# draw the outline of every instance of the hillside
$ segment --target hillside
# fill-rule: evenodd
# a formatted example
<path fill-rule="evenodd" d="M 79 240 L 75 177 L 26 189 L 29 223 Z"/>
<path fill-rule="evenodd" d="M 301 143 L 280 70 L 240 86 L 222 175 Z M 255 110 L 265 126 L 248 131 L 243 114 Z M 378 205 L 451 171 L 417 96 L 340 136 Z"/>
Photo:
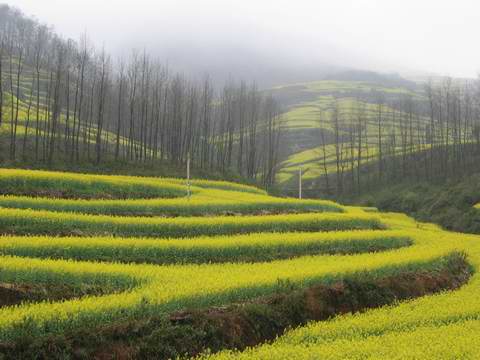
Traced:
<path fill-rule="evenodd" d="M 64 39 L 51 28 L 7 5 L 0 5 L 0 167 L 26 166 L 36 168 L 78 169 L 96 167 L 111 171 L 119 168 L 124 170 L 149 167 L 161 174 L 169 174 L 165 169 L 175 169 L 174 176 L 190 162 L 193 169 L 201 169 L 204 175 L 212 174 L 226 178 L 238 178 L 270 188 L 274 182 L 277 162 L 279 106 L 274 99 L 260 92 L 255 82 L 226 81 L 223 87 L 216 86 L 208 73 L 199 78 L 171 71 L 167 64 L 146 52 L 132 51 L 128 58 L 115 57 L 92 45 L 85 35 L 79 41 Z"/>
<path fill-rule="evenodd" d="M 393 124 L 392 116 L 400 117 L 405 115 L 399 108 L 400 101 L 406 98 L 422 98 L 422 92 L 419 86 L 402 87 L 377 73 L 353 72 L 344 72 L 325 80 L 277 87 L 272 89 L 274 96 L 287 106 L 288 110 L 283 114 L 282 121 L 283 138 L 285 142 L 282 151 L 284 160 L 281 164 L 277 179 L 281 188 L 291 188 L 297 180 L 298 169 L 302 167 L 309 170 L 305 174 L 305 180 L 319 179 L 325 172 L 323 161 L 325 155 L 329 173 L 334 173 L 331 168 L 335 166 L 333 156 L 335 152 L 334 146 L 335 136 L 332 122 L 335 114 L 340 124 L 340 140 L 345 143 L 349 142 L 346 129 L 351 124 L 356 125 L 360 122 L 363 130 L 362 148 L 365 152 L 365 162 L 376 159 L 376 148 L 378 148 L 378 116 L 384 126 L 383 132 L 388 133 L 394 129 L 398 130 L 399 124 Z M 340 160 L 348 166 L 350 150 L 346 144 L 342 150 L 344 154 Z M 358 152 L 356 143 L 354 153 Z M 397 108 L 391 108 L 394 103 Z M 327 145 L 323 149 L 323 142 Z"/>
<path fill-rule="evenodd" d="M 480 203 L 480 175 L 477 173 L 457 179 L 452 179 L 445 182 L 434 183 L 423 181 L 414 182 L 406 181 L 393 186 L 376 188 L 359 195 L 352 195 L 343 199 L 347 202 L 377 207 L 383 211 L 392 211 L 406 213 L 420 221 L 433 222 L 448 230 L 480 234 L 480 213 L 478 203 Z"/>
<path fill-rule="evenodd" d="M 329 354 L 330 358 L 386 356 L 401 359 L 399 354 L 427 358 L 472 354 L 480 349 L 473 340 L 466 349 L 460 342 L 446 348 L 444 339 L 455 338 L 459 331 L 475 331 L 480 308 L 476 299 L 478 276 L 473 270 L 480 262 L 477 236 L 447 232 L 431 225 L 416 223 L 404 215 L 379 213 L 370 208 L 347 207 L 325 200 L 300 200 L 273 197 L 254 187 L 225 182 L 192 180 L 190 199 L 184 181 L 171 178 L 144 178 L 2 169 L 0 173 L 1 194 L 0 199 L 0 355 L 6 359 L 29 358 L 30 354 L 51 359 L 76 358 L 79 353 L 85 358 L 101 358 L 105 355 L 163 359 L 201 355 L 207 358 L 264 358 L 275 354 L 275 358 L 305 358 L 313 354 Z M 413 332 L 418 343 L 429 346 L 407 347 Z M 431 335 L 442 333 L 440 343 Z"/>
<path fill-rule="evenodd" d="M 88 39 L 63 41 L 52 30 L 42 27 L 40 23 L 7 6 L 2 6 L 0 12 L 5 20 L 3 26 L 11 26 L 12 32 L 3 33 L 0 52 L 0 92 L 2 96 L 0 135 L 0 165 L 5 166 L 26 166 L 34 168 L 69 169 L 89 169 L 100 166 L 110 172 L 128 172 L 151 167 L 161 174 L 181 174 L 189 157 L 195 174 L 215 173 L 214 177 L 233 178 L 260 184 L 271 191 L 294 194 L 299 167 L 304 167 L 305 190 L 312 196 L 330 196 L 349 191 L 371 181 L 362 176 L 365 168 L 378 162 L 379 173 L 389 157 L 398 156 L 413 158 L 415 153 L 427 151 L 431 146 L 431 121 L 427 107 L 428 97 L 423 86 L 394 74 L 381 74 L 369 71 L 350 70 L 326 75 L 323 80 L 285 85 L 262 91 L 253 83 L 228 81 L 223 88 L 214 87 L 209 75 L 200 81 L 167 71 L 166 67 L 146 53 L 142 55 L 135 52 L 118 67 L 109 55 L 89 45 Z M 29 37 L 36 41 L 28 41 L 21 35 L 24 23 L 30 24 Z"/>
<path fill-rule="evenodd" d="M 287 109 L 282 115 L 282 136 L 281 159 L 276 179 L 280 192 L 294 195 L 298 189 L 298 171 L 302 168 L 305 194 L 315 197 L 338 197 L 364 191 L 372 187 L 388 185 L 399 179 L 421 179 L 427 181 L 479 170 L 477 165 L 478 133 L 474 117 L 479 106 L 474 100 L 479 82 L 445 78 L 419 84 L 400 78 L 368 72 L 354 72 L 350 71 L 335 75 L 320 81 L 276 87 L 271 90 L 274 96 L 284 103 Z"/>
<path fill-rule="evenodd" d="M 0 164 L 13 163 L 36 164 L 40 166 L 47 162 L 52 131 L 52 97 L 51 90 L 53 73 L 44 67 L 40 69 L 38 75 L 35 68 L 24 60 L 20 63 L 18 59 L 5 56 L 1 59 L 3 63 L 2 81 L 3 95 L 2 121 L 0 121 Z M 84 148 L 86 157 L 92 159 L 97 135 L 97 128 L 87 123 L 73 123 L 74 114 L 72 110 L 67 114 L 67 108 L 63 106 L 56 120 L 54 159 L 56 163 L 67 163 L 72 160 L 67 148 L 71 142 L 76 130 L 81 136 L 80 145 Z M 102 130 L 102 147 L 114 149 L 116 135 L 109 131 Z M 12 142 L 13 135 L 15 139 L 15 159 L 11 160 Z M 122 136 L 121 146 L 123 151 L 125 140 Z"/>

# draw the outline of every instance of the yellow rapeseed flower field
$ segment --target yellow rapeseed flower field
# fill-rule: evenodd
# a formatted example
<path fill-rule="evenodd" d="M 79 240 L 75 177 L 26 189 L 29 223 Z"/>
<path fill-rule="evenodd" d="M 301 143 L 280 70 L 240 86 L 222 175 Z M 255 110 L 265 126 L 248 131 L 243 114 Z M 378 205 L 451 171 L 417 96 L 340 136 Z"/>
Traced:
<path fill-rule="evenodd" d="M 192 198 L 187 200 L 183 180 L 68 174 L 19 170 L 0 170 L 0 184 L 5 184 L 0 203 L 0 283 L 37 284 L 60 284 L 76 289 L 86 284 L 104 288 L 103 294 L 81 296 L 61 301 L 43 301 L 0 307 L 0 344 L 12 343 L 28 338 L 42 338 L 131 319 L 140 319 L 190 308 L 203 308 L 239 302 L 275 293 L 281 281 L 302 288 L 317 284 L 330 284 L 343 278 L 393 276 L 401 269 L 423 269 L 455 252 L 463 252 L 476 270 L 480 264 L 480 237 L 443 231 L 436 226 L 417 223 L 404 215 L 380 213 L 353 207 L 346 207 L 326 201 L 302 201 L 272 197 L 252 187 L 222 182 L 194 181 Z M 344 315 L 291 330 L 273 342 L 239 352 L 225 351 L 215 354 L 204 354 L 205 358 L 292 359 L 335 359 L 476 358 L 480 348 L 476 334 L 480 329 L 480 277 L 475 273 L 466 285 L 455 291 L 441 293 L 354 314 Z"/>

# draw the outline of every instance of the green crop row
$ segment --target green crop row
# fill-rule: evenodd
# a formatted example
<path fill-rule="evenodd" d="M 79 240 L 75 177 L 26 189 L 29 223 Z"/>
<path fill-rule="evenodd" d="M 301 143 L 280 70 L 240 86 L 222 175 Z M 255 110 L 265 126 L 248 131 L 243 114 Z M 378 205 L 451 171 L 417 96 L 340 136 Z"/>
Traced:
<path fill-rule="evenodd" d="M 63 285 L 75 289 L 86 285 L 103 289 L 102 294 L 93 294 L 64 301 L 28 303 L 0 308 L 0 356 L 2 347 L 30 339 L 41 342 L 54 336 L 92 330 L 127 320 L 140 320 L 190 308 L 198 309 L 236 303 L 274 294 L 286 283 L 295 288 L 336 282 L 340 279 L 373 278 L 391 276 L 407 271 L 443 269 L 447 256 L 464 251 L 475 268 L 480 266 L 480 244 L 478 237 L 447 232 L 432 226 L 417 223 L 403 215 L 367 212 L 359 208 L 345 207 L 330 202 L 274 198 L 253 187 L 220 182 L 193 181 L 192 198 L 152 199 L 171 189 L 185 190 L 184 180 L 72 174 L 9 170 L 0 170 L 0 185 L 4 184 L 0 203 L 0 283 Z M 468 284 L 457 291 L 444 293 L 354 315 L 343 316 L 290 331 L 276 341 L 244 352 L 223 352 L 214 356 L 221 358 L 394 358 L 434 358 L 427 351 L 427 341 L 436 348 L 431 354 L 445 354 L 444 358 L 475 358 L 474 353 L 460 350 L 465 343 L 454 339 L 463 333 L 472 335 L 478 328 L 473 321 L 480 321 L 480 277 L 475 273 Z M 420 351 L 406 346 L 411 339 L 410 332 L 419 337 Z M 63 197 L 92 199 L 47 199 L 56 192 Z M 245 216 L 227 216 L 221 213 L 243 214 Z M 396 354 L 394 343 L 400 344 Z"/>
<path fill-rule="evenodd" d="M 158 239 L 126 238 L 122 239 L 108 237 L 86 238 L 81 239 L 69 237 L 63 238 L 41 237 L 2 237 L 0 241 L 0 255 L 13 255 L 25 257 L 68 259 L 83 261 L 104 261 L 113 262 L 163 264 L 188 263 L 256 262 L 290 258 L 306 255 L 327 254 L 351 254 L 389 250 L 411 245 L 411 240 L 406 234 L 398 231 L 352 231 L 348 232 L 316 233 L 257 233 L 237 236 L 203 237 L 188 239 Z"/>
<path fill-rule="evenodd" d="M 285 215 L 247 216 L 240 217 L 222 216 L 209 218 L 197 217 L 155 218 L 121 217 L 98 215 L 88 215 L 42 211 L 0 208 L 0 233 L 22 235 L 66 235 L 87 236 L 104 235 L 146 237 L 194 237 L 204 235 L 221 235 L 259 232 L 318 231 L 330 231 L 364 229 L 379 229 L 384 228 L 378 215 L 363 214 L 312 213 Z"/>
<path fill-rule="evenodd" d="M 117 198 L 121 199 L 134 198 L 173 197 L 186 196 L 186 191 L 185 187 L 178 184 L 169 182 L 162 179 L 158 179 L 134 177 L 117 177 L 111 176 L 67 173 L 43 171 L 22 170 L 18 169 L 0 169 L 0 194 L 5 194 L 38 196 L 45 195 L 56 198 Z"/>
<path fill-rule="evenodd" d="M 296 200 L 285 198 L 277 198 L 269 196 L 219 190 L 202 190 L 197 194 L 193 195 L 191 199 L 184 198 L 172 199 L 139 199 L 117 200 L 52 199 L 41 197 L 0 196 L 0 207 L 10 208 L 44 210 L 62 212 L 75 212 L 87 214 L 131 216 L 206 216 L 219 215 L 228 213 L 243 214 L 310 212 L 343 212 L 342 207 L 330 201 L 316 200 Z"/>
<path fill-rule="evenodd" d="M 166 313 L 188 307 L 198 308 L 245 300 L 277 292 L 279 280 L 287 280 L 293 284 L 303 287 L 321 282 L 327 284 L 344 277 L 361 276 L 388 276 L 407 269 L 413 270 L 434 267 L 439 260 L 455 250 L 450 241 L 442 241 L 440 246 L 433 246 L 439 235 L 426 232 L 413 233 L 414 245 L 397 249 L 392 251 L 369 254 L 345 255 L 306 256 L 292 259 L 257 263 L 242 263 L 171 265 L 114 264 L 11 257 L 2 257 L 0 263 L 0 281 L 11 281 L 13 276 L 36 281 L 38 277 L 47 278 L 57 281 L 68 279 L 81 279 L 98 273 L 98 277 L 115 275 L 120 279 L 136 279 L 140 285 L 126 292 L 98 297 L 89 296 L 64 302 L 27 304 L 20 307 L 0 308 L 0 341 L 9 341 L 28 336 L 36 337 L 109 323 L 129 318 L 139 318 Z"/>
<path fill-rule="evenodd" d="M 14 169 L 0 169 L 0 194 L 8 195 L 47 196 L 57 198 L 91 198 L 114 199 L 149 198 L 170 198 L 187 196 L 187 188 L 185 179 L 143 177 L 83 174 L 47 171 Z M 191 180 L 193 194 L 201 189 L 213 189 L 242 192 L 261 195 L 266 195 L 265 191 L 251 186 L 221 181 L 197 180 Z"/>
<path fill-rule="evenodd" d="M 360 313 L 337 317 L 330 321 L 313 322 L 306 326 L 291 330 L 271 344 L 262 345 L 243 352 L 227 351 L 212 355 L 205 355 L 205 358 L 222 360 L 231 359 L 262 359 L 266 358 L 285 359 L 313 359 L 317 358 L 328 359 L 476 359 L 480 348 L 475 332 L 480 328 L 480 304 L 477 299 L 480 294 L 480 275 L 476 272 L 467 284 L 458 290 L 443 293 Z M 461 249 L 467 253 L 469 262 L 477 269 L 480 265 L 480 248 L 477 236 L 449 233 L 437 229 L 430 232 L 426 237 L 436 237 L 436 243 L 431 244 L 433 250 L 448 243 L 454 248 Z"/>

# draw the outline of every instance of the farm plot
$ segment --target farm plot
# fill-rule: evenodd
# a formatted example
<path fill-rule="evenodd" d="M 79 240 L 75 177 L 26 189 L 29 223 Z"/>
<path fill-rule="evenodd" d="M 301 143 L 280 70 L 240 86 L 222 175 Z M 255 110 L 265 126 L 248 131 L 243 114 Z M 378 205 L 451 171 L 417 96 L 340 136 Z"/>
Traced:
<path fill-rule="evenodd" d="M 278 198 L 267 196 L 265 192 L 250 186 L 219 181 L 193 180 L 191 188 L 192 196 L 187 198 L 187 188 L 184 180 L 163 178 L 158 179 L 124 176 L 107 176 L 57 173 L 53 172 L 17 170 L 4 169 L 0 171 L 0 203 L 0 207 L 21 209 L 44 210 L 59 212 L 73 212 L 86 214 L 136 216 L 192 216 L 238 214 L 308 212 L 343 212 L 342 207 L 330 201 L 308 200 L 299 201 L 287 198 Z"/>
<path fill-rule="evenodd" d="M 0 180 L 11 185 L 3 198 L 41 200 L 50 205 L 31 209 L 20 201 L 3 202 L 0 207 L 0 287 L 18 294 L 17 300 L 0 305 L 0 358 L 26 358 L 32 354 L 52 358 L 73 358 L 80 353 L 87 358 L 101 358 L 104 352 L 118 356 L 127 354 L 133 358 L 163 358 L 198 355 L 209 348 L 218 357 L 287 357 L 298 347 L 297 358 L 313 357 L 312 346 L 339 359 L 359 341 L 358 354 L 378 355 L 381 348 L 375 343 L 368 343 L 375 335 L 386 344 L 410 329 L 422 333 L 424 328 L 475 320 L 480 315 L 480 306 L 474 300 L 479 281 L 473 271 L 480 262 L 480 248 L 477 237 L 445 232 L 428 225 L 418 225 L 405 216 L 375 213 L 327 202 L 273 198 L 254 188 L 229 183 L 200 181 L 193 183 L 191 200 L 183 198 L 184 185 L 181 180 L 144 178 L 106 177 L 26 171 L 0 170 Z M 276 342 L 239 352 L 221 352 L 226 349 L 241 349 L 272 339 L 290 327 L 304 325 L 310 320 L 324 320 L 321 310 L 312 312 L 311 304 L 318 306 L 333 289 L 348 289 L 352 302 L 345 309 L 357 311 L 382 305 L 390 306 L 356 315 L 339 316 L 288 332 Z M 115 201 L 123 196 L 123 185 L 132 201 L 178 201 L 176 209 L 163 208 L 154 214 L 136 213 L 132 206 L 130 216 L 119 216 L 107 208 L 88 211 L 88 204 Z M 246 319 L 250 321 L 235 323 L 238 330 L 257 329 L 248 339 L 238 338 L 219 327 L 220 320 L 231 330 L 233 319 Z M 226 200 L 221 211 L 212 206 L 208 216 L 200 216 L 189 207 L 204 206 L 198 196 L 218 204 L 224 195 Z M 63 182 L 57 199 L 47 193 L 56 187 L 48 183 L 50 175 L 53 182 Z M 456 290 L 401 303 L 397 302 L 435 293 L 444 290 Z M 81 182 L 101 181 L 97 191 Z M 446 335 L 457 332 L 458 326 L 445 327 Z M 172 189 L 176 189 L 176 198 L 162 199 Z M 57 201 L 72 204 L 70 208 L 55 207 Z M 355 292 L 363 293 L 366 288 L 370 297 L 356 298 Z M 274 318 L 275 328 L 261 327 Z M 353 342 L 351 347 L 340 347 L 340 342 Z M 226 216 L 225 211 L 243 214 L 239 216 Z M 313 292 L 313 288 L 320 297 L 304 297 Z M 261 214 L 257 201 L 268 210 Z M 346 312 L 335 310 L 326 318 Z M 33 296 L 39 288 L 46 296 Z M 299 313 L 285 313 L 286 309 L 298 309 Z M 248 204 L 239 211 L 237 203 Z M 462 308 L 452 305 L 461 300 Z M 138 187 L 147 188 L 144 196 Z M 470 332 L 476 327 L 469 323 Z"/>

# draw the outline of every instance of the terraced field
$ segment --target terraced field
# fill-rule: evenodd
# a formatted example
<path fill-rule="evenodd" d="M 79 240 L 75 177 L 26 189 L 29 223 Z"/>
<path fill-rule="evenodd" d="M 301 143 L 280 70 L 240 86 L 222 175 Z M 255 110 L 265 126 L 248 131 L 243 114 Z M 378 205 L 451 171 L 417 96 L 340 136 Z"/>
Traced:
<path fill-rule="evenodd" d="M 184 181 L 177 179 L 90 175 L 3 169 L 0 177 L 0 358 L 168 358 L 196 356 L 219 358 L 445 358 L 474 358 L 480 347 L 473 334 L 479 327 L 480 304 L 477 300 L 480 280 L 474 271 L 480 263 L 480 237 L 446 232 L 432 225 L 418 224 L 403 215 L 378 213 L 369 209 L 342 206 L 328 201 L 298 200 L 271 197 L 256 188 L 227 182 L 193 181 L 189 199 Z M 468 344 L 454 339 L 463 332 L 472 336 Z"/>
<path fill-rule="evenodd" d="M 281 188 L 285 188 L 293 186 L 296 180 L 298 171 L 301 167 L 308 170 L 303 179 L 308 180 L 316 180 L 324 175 L 322 138 L 319 129 L 325 132 L 327 174 L 335 174 L 336 170 L 332 120 L 335 110 L 339 119 L 340 139 L 343 144 L 342 149 L 343 155 L 340 161 L 343 167 L 348 168 L 352 157 L 356 160 L 359 140 L 355 137 L 355 152 L 351 154 L 349 139 L 341 137 L 346 134 L 345 130 L 353 126 L 357 126 L 360 118 L 362 125 L 362 165 L 378 161 L 378 121 L 380 109 L 382 122 L 382 146 L 385 150 L 389 138 L 393 132 L 399 138 L 401 131 L 399 124 L 399 118 L 403 119 L 405 123 L 410 121 L 408 114 L 392 107 L 392 103 L 398 103 L 408 98 L 421 99 L 423 95 L 421 89 L 412 90 L 404 87 L 397 87 L 362 81 L 324 80 L 276 87 L 271 90 L 276 96 L 290 102 L 288 109 L 282 116 L 282 127 L 285 137 L 289 140 L 285 159 L 280 165 L 280 169 L 276 176 Z M 427 119 L 415 114 L 411 120 L 412 128 L 416 129 L 419 125 L 423 126 Z M 415 141 L 415 151 L 420 151 L 424 149 L 416 133 L 409 138 Z M 382 99 L 383 104 L 379 110 L 378 99 Z"/>
<path fill-rule="evenodd" d="M 282 186 L 295 184 L 298 180 L 298 173 L 301 167 L 303 173 L 302 180 L 315 180 L 325 175 L 325 171 L 329 175 L 335 176 L 337 170 L 336 157 L 336 150 L 334 145 L 330 144 L 324 147 L 320 146 L 293 154 L 281 163 L 281 169 L 277 175 L 277 179 Z M 353 158 L 353 168 L 356 171 L 358 164 L 358 148 L 352 149 L 349 144 L 342 146 L 339 165 L 342 172 L 347 172 L 352 170 L 352 160 Z M 367 146 L 362 146 L 361 166 L 373 165 L 378 163 L 378 143 L 371 143 Z M 426 151 L 432 147 L 428 144 L 416 144 L 412 146 L 412 153 Z M 388 154 L 400 157 L 402 153 L 402 147 L 398 146 Z M 325 160 L 324 157 L 324 149 L 325 151 Z"/>
<path fill-rule="evenodd" d="M 375 124 L 377 117 L 378 106 L 372 98 L 370 102 L 349 96 L 341 97 L 337 97 L 333 95 L 318 95 L 315 100 L 300 103 L 292 107 L 284 116 L 282 124 L 285 129 L 297 129 L 301 128 L 305 129 L 318 128 L 331 129 L 330 123 L 336 101 L 338 106 L 339 111 L 343 117 L 343 121 L 348 122 L 351 118 L 355 119 L 357 109 L 361 109 L 367 121 L 368 130 L 372 132 L 376 131 Z M 383 116 L 390 114 L 394 111 L 392 107 L 385 104 L 382 106 Z M 391 119 L 384 119 L 388 125 L 393 126 Z M 337 96 L 343 96 L 340 92 Z"/>

